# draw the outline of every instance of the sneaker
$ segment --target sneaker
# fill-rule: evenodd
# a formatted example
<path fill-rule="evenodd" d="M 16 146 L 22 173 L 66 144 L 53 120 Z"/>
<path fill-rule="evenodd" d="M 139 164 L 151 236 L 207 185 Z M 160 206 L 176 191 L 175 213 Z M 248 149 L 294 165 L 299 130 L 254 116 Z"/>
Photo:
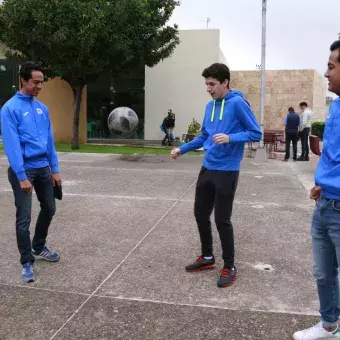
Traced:
<path fill-rule="evenodd" d="M 308 329 L 296 332 L 292 337 L 296 340 L 308 340 L 329 339 L 340 339 L 340 332 L 339 325 L 335 331 L 331 332 L 326 331 L 323 327 L 322 321 L 316 325 Z"/>
<path fill-rule="evenodd" d="M 216 266 L 214 257 L 211 258 L 213 259 L 205 259 L 204 257 L 200 256 L 199 256 L 194 263 L 189 265 L 185 268 L 187 272 L 195 272 L 203 270 L 214 269 Z"/>
<path fill-rule="evenodd" d="M 42 259 L 51 262 L 56 262 L 60 260 L 60 255 L 56 252 L 50 250 L 46 247 L 44 247 L 42 251 L 39 253 L 34 250 L 32 250 L 32 252 L 33 256 L 37 259 Z"/>
<path fill-rule="evenodd" d="M 220 275 L 219 279 L 217 283 L 218 287 L 228 287 L 232 285 L 237 279 L 237 272 L 236 267 L 231 268 L 233 269 L 225 268 L 220 271 Z"/>
<path fill-rule="evenodd" d="M 22 265 L 22 279 L 27 283 L 34 282 L 35 278 L 34 280 L 33 265 L 33 264 L 34 263 L 30 262 Z"/>

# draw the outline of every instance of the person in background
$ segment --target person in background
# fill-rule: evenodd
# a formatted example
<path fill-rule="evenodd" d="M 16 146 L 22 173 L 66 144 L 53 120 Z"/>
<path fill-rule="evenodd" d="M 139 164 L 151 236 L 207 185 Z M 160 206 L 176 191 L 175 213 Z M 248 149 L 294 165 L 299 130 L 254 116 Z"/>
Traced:
<path fill-rule="evenodd" d="M 44 75 L 40 63 L 34 62 L 24 62 L 20 70 L 21 90 L 5 103 L 1 111 L 1 119 L 4 149 L 9 162 L 8 177 L 14 193 L 16 212 L 16 232 L 18 248 L 21 256 L 20 261 L 22 265 L 22 279 L 26 282 L 34 282 L 33 264 L 36 258 L 52 262 L 59 261 L 60 255 L 46 247 L 46 240 L 51 222 L 56 210 L 54 191 L 54 185 L 61 185 L 61 177 L 59 173 L 59 164 L 54 142 L 52 127 L 48 108 L 42 103 L 35 99 L 41 91 L 44 81 Z M 31 245 L 30 233 L 32 198 L 33 187 L 40 203 L 41 210 L 37 220 L 34 237 Z"/>
<path fill-rule="evenodd" d="M 170 109 L 166 118 L 164 119 L 162 124 L 161 125 L 161 129 L 165 134 L 165 136 L 163 140 L 162 141 L 162 145 L 164 146 L 168 143 L 169 146 L 171 146 L 173 141 L 174 141 L 174 137 L 172 133 L 173 130 L 175 126 L 175 115 L 172 111 L 171 109 Z"/>
<path fill-rule="evenodd" d="M 293 160 L 296 161 L 297 159 L 297 149 L 298 135 L 300 123 L 300 117 L 296 112 L 295 114 L 294 108 L 290 107 L 284 121 L 285 128 L 286 142 L 286 152 L 285 156 L 284 161 L 288 161 L 290 157 L 290 145 L 292 141 L 293 149 Z"/>
<path fill-rule="evenodd" d="M 300 116 L 300 135 L 302 148 L 302 152 L 300 157 L 299 157 L 298 161 L 309 161 L 309 141 L 308 141 L 313 119 L 313 113 L 306 102 L 302 102 L 299 104 L 302 111 L 302 112 Z"/>
<path fill-rule="evenodd" d="M 340 303 L 339 280 L 338 275 L 340 259 L 340 136 L 339 132 L 340 120 L 340 98 L 336 98 L 333 102 L 330 108 L 328 116 L 326 120 L 323 140 L 324 144 L 323 150 L 315 173 L 315 186 L 311 191 L 311 199 L 316 200 L 316 205 L 313 217 L 311 232 L 314 258 L 314 274 L 317 286 L 320 305 L 321 320 L 317 325 L 295 333 L 293 337 L 297 340 L 340 339 L 339 317 L 340 315 Z M 329 91 L 334 93 L 340 96 L 340 39 L 332 44 L 330 48 L 331 52 L 328 63 L 328 69 L 325 75 L 329 82 Z"/>

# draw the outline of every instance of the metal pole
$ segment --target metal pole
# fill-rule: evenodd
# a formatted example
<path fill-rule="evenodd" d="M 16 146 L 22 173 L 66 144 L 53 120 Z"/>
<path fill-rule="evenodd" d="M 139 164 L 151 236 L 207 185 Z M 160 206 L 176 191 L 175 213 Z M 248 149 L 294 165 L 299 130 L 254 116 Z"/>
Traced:
<path fill-rule="evenodd" d="M 266 70 L 265 66 L 266 48 L 266 20 L 267 4 L 267 0 L 262 0 L 262 42 L 261 65 L 261 89 L 260 112 L 260 123 L 262 134 L 262 138 L 260 142 L 260 147 L 257 149 L 255 159 L 256 162 L 268 162 L 268 157 L 267 152 L 264 146 L 264 121 L 265 107 L 266 85 Z"/>
<path fill-rule="evenodd" d="M 264 129 L 264 120 L 265 108 L 266 86 L 266 67 L 265 63 L 266 59 L 266 20 L 267 4 L 267 0 L 262 0 L 262 43 L 261 64 L 261 90 L 260 111 L 260 122 L 262 134 L 261 147 L 263 147 Z"/>

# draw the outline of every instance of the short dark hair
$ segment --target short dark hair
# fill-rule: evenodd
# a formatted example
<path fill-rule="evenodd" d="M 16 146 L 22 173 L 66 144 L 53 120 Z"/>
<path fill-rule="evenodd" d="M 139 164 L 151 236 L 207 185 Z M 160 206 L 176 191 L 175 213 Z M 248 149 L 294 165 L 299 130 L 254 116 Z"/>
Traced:
<path fill-rule="evenodd" d="M 338 40 L 336 41 L 332 44 L 330 48 L 331 52 L 338 50 L 339 50 L 338 62 L 339 61 L 340 63 L 340 40 Z"/>
<path fill-rule="evenodd" d="M 40 62 L 32 61 L 26 61 L 21 65 L 20 72 L 20 77 L 27 81 L 32 78 L 32 72 L 34 71 L 38 71 L 43 72 L 43 68 L 41 63 Z"/>
<path fill-rule="evenodd" d="M 223 83 L 227 79 L 229 83 L 230 81 L 230 72 L 229 68 L 225 64 L 219 63 L 214 63 L 203 71 L 202 76 L 205 78 L 209 78 L 209 77 L 217 79 L 220 83 Z M 228 87 L 229 89 L 229 85 L 228 83 Z"/>
<path fill-rule="evenodd" d="M 298 105 L 301 107 L 301 106 L 305 106 L 308 107 L 308 104 L 306 102 L 302 102 Z"/>
<path fill-rule="evenodd" d="M 293 107 L 289 107 L 288 111 L 290 112 L 294 112 L 295 111 Z"/>

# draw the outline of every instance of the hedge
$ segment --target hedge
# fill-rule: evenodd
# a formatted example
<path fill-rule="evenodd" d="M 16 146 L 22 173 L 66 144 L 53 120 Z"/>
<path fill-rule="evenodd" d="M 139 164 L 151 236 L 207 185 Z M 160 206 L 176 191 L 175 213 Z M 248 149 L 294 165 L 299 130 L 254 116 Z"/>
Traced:
<path fill-rule="evenodd" d="M 325 126 L 325 122 L 316 122 L 312 123 L 312 130 L 311 134 L 317 136 L 322 140 L 323 138 L 324 130 Z"/>

